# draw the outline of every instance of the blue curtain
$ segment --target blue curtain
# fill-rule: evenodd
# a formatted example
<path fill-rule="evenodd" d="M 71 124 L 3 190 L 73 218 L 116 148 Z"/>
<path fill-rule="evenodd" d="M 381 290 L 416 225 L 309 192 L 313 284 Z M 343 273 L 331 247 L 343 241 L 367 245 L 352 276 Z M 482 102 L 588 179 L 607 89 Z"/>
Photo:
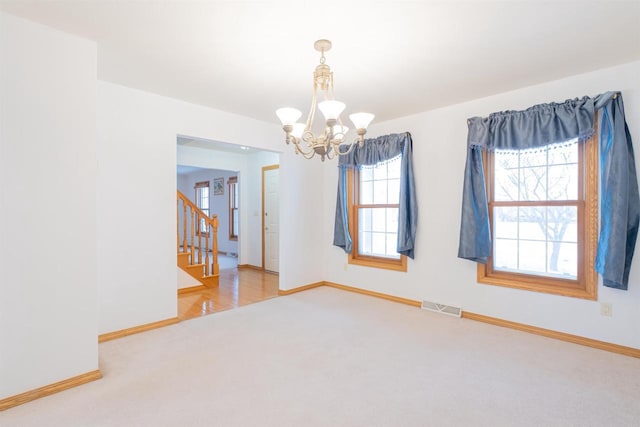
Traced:
<path fill-rule="evenodd" d="M 373 165 L 390 160 L 401 155 L 401 168 L 397 248 L 398 253 L 414 258 L 414 247 L 418 215 L 412 157 L 412 141 L 411 136 L 408 132 L 401 134 L 392 134 L 365 140 L 362 147 L 356 146 L 350 153 L 339 157 L 339 180 L 338 185 L 333 244 L 344 249 L 346 253 L 352 253 L 352 241 L 348 226 L 347 169 Z"/>
<path fill-rule="evenodd" d="M 628 286 L 629 273 L 636 243 L 640 214 L 640 204 L 634 154 L 631 137 L 625 118 L 623 100 L 620 94 L 609 92 L 595 97 L 596 107 L 600 112 L 599 122 L 601 205 L 600 209 L 601 217 L 600 232 L 595 267 L 602 276 L 604 286 L 626 290 Z"/>
<path fill-rule="evenodd" d="M 458 257 L 485 264 L 491 253 L 491 238 L 482 155 L 482 150 L 511 150 L 533 149 L 554 144 L 561 144 L 576 139 L 583 142 L 594 134 L 594 111 L 600 110 L 600 132 L 601 158 L 600 179 L 602 188 L 601 217 L 601 228 L 595 269 L 603 276 L 603 281 L 606 286 L 627 290 L 629 270 L 635 246 L 640 215 L 640 202 L 632 143 L 624 115 L 622 95 L 613 91 L 592 98 L 586 97 L 563 102 L 538 105 L 523 111 L 510 111 L 494 113 L 487 118 L 474 117 L 468 120 L 468 150 L 465 170 Z"/>

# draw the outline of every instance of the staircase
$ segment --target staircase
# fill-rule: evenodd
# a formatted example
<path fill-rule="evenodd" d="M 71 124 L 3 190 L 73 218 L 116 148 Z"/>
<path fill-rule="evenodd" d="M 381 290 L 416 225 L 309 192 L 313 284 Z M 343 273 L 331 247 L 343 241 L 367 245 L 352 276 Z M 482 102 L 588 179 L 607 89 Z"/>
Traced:
<path fill-rule="evenodd" d="M 217 237 L 218 219 L 216 214 L 211 218 L 206 215 L 181 192 L 177 190 L 177 263 L 179 267 L 206 286 L 212 287 L 219 285 L 218 242 Z"/>

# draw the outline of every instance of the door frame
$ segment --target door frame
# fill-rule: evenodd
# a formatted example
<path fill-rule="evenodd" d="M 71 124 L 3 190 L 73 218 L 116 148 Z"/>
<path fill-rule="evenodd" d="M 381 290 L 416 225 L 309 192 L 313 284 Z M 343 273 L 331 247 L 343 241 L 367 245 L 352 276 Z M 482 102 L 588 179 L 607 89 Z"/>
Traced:
<path fill-rule="evenodd" d="M 261 268 L 264 272 L 265 268 L 265 172 L 270 170 L 279 169 L 279 164 L 274 164 L 276 165 L 263 166 L 261 176 L 261 186 L 262 208 L 262 226 L 261 230 L 262 240 L 262 263 Z"/>

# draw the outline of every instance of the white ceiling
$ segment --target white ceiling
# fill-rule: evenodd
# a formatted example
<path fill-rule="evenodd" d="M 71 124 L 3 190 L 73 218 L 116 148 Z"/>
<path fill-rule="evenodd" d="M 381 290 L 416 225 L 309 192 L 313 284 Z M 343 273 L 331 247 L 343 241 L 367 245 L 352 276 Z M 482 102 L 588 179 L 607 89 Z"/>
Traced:
<path fill-rule="evenodd" d="M 446 1 L 292 1 L 278 0 L 194 1 L 0 0 L 0 9 L 98 42 L 98 78 L 278 124 L 274 109 L 283 106 L 295 106 L 305 112 L 309 105 L 313 70 L 320 59 L 312 44 L 318 38 L 329 38 L 334 48 L 327 55 L 327 62 L 335 73 L 335 98 L 348 104 L 346 112 L 365 111 L 376 113 L 376 122 L 640 59 L 640 1 Z"/>

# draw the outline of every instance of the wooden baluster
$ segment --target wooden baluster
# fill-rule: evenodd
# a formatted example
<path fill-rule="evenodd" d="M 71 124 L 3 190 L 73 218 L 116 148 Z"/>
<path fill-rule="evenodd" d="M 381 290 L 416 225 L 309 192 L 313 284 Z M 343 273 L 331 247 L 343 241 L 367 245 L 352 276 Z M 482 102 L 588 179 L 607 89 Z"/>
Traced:
<path fill-rule="evenodd" d="M 211 274 L 210 270 L 209 259 L 209 239 L 211 235 L 210 224 L 209 218 L 207 218 L 206 221 L 206 231 L 207 233 L 205 237 L 205 247 L 205 275 L 207 276 Z"/>
<path fill-rule="evenodd" d="M 187 253 L 187 205 L 185 201 L 183 199 L 183 252 Z"/>
<path fill-rule="evenodd" d="M 191 260 L 190 265 L 196 264 L 195 263 L 194 249 L 195 243 L 194 239 L 195 235 L 195 211 L 192 207 L 191 210 L 191 256 Z"/>
<path fill-rule="evenodd" d="M 212 265 L 213 275 L 219 274 L 218 253 L 218 238 L 217 234 L 218 226 L 218 219 L 217 215 L 213 215 L 213 228 L 212 232 L 213 238 L 212 249 L 213 263 Z"/>
<path fill-rule="evenodd" d="M 198 212 L 198 263 L 202 265 L 202 234 L 205 230 L 200 229 L 203 223 L 202 218 Z"/>

